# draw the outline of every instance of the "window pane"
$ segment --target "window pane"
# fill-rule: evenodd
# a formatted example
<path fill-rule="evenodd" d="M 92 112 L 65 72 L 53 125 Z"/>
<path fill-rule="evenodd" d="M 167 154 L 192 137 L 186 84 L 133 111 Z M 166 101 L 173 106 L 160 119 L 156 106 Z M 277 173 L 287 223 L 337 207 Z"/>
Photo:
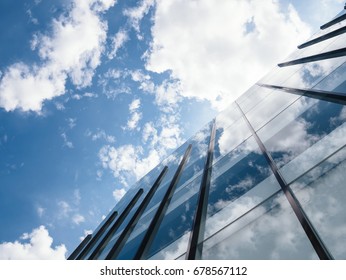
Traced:
<path fill-rule="evenodd" d="M 267 162 L 258 147 L 252 136 L 233 150 L 221 158 L 213 165 L 212 169 L 211 184 L 208 205 L 208 213 L 206 223 L 206 229 L 205 238 L 215 233 L 230 222 L 234 220 L 254 206 L 254 203 L 259 203 L 280 189 L 278 184 L 275 179 Z"/>
<path fill-rule="evenodd" d="M 272 196 L 267 200 L 234 222 L 229 224 L 209 238 L 204 242 L 203 259 L 317 259 L 317 256 L 292 210 L 282 192 Z"/>
<path fill-rule="evenodd" d="M 325 160 L 292 184 L 291 188 L 295 193 L 312 224 L 317 231 L 327 247 L 335 259 L 346 259 L 346 206 L 345 202 L 346 196 L 346 190 L 345 186 L 346 176 L 346 148 L 343 149 L 331 157 Z"/>

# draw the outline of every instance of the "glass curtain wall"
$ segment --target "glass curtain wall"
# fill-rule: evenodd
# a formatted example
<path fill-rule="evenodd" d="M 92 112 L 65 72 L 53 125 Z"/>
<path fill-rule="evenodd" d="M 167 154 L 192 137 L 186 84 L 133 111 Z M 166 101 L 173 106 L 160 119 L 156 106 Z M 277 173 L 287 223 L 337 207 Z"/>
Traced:
<path fill-rule="evenodd" d="M 190 259 L 191 250 L 199 249 L 198 259 L 346 259 L 346 172 L 346 58 L 346 22 L 344 10 L 308 40 L 299 46 L 297 50 L 265 76 L 170 156 L 130 189 L 95 232 L 88 242 L 84 242 L 73 255 L 75 259 Z"/>

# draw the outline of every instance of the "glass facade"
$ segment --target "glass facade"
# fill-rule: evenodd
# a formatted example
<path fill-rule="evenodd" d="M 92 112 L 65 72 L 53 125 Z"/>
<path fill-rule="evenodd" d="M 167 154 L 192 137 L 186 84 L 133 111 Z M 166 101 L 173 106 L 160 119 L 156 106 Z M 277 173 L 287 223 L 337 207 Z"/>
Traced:
<path fill-rule="evenodd" d="M 88 236 L 68 259 L 346 259 L 346 190 L 345 186 L 346 154 L 346 22 L 344 10 L 305 43 L 299 46 L 296 51 L 242 95 L 237 100 L 131 188 L 92 235 Z"/>

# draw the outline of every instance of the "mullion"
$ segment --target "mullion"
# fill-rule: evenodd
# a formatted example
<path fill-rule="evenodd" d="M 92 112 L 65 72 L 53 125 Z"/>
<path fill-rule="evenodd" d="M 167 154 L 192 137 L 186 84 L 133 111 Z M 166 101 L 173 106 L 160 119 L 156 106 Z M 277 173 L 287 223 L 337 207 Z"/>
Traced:
<path fill-rule="evenodd" d="M 340 22 L 346 19 L 346 14 L 344 14 L 328 22 L 320 27 L 321 30 L 322 28 L 322 30 L 327 28 Z"/>
<path fill-rule="evenodd" d="M 215 140 L 216 128 L 215 119 L 211 129 L 211 135 L 208 149 L 208 153 L 203 173 L 202 181 L 200 186 L 200 190 L 198 200 L 197 209 L 195 215 L 192 229 L 190 237 L 188 250 L 186 255 L 186 259 L 193 260 L 197 259 L 201 259 L 203 247 L 203 243 L 202 243 L 204 236 L 206 218 L 207 212 L 209 191 L 210 187 L 210 181 L 211 177 L 213 156 Z"/>
<path fill-rule="evenodd" d="M 142 194 L 143 194 L 144 191 L 141 187 L 136 194 L 130 202 L 117 220 L 106 234 L 102 240 L 99 244 L 95 249 L 88 259 L 90 260 L 95 259 L 100 255 L 102 251 L 108 243 L 120 226 L 133 208 Z"/>
<path fill-rule="evenodd" d="M 114 211 L 110 216 L 105 222 L 101 228 L 99 229 L 95 235 L 86 246 L 76 259 L 82 259 L 88 254 L 90 250 L 98 241 L 107 229 L 113 222 L 116 217 L 117 217 L 118 213 L 118 212 Z"/>
<path fill-rule="evenodd" d="M 281 63 L 278 64 L 279 67 L 283 67 L 300 64 L 317 61 L 329 59 L 334 58 L 341 57 L 346 55 L 346 48 L 342 48 L 340 49 L 339 49 L 327 52 L 301 58 L 294 60 L 289 61 Z"/>
<path fill-rule="evenodd" d="M 138 222 L 146 208 L 150 202 L 155 193 L 162 181 L 164 177 L 167 172 L 168 168 L 166 165 L 151 188 L 131 219 L 116 242 L 106 257 L 106 261 L 107 260 L 115 259 L 125 245 L 128 239 Z"/>
<path fill-rule="evenodd" d="M 306 42 L 298 46 L 299 49 L 301 49 L 315 44 L 326 40 L 337 36 L 342 34 L 346 32 L 346 26 L 345 26 L 343 27 L 342 27 L 329 33 L 325 34 L 321 36 Z"/>
<path fill-rule="evenodd" d="M 269 165 L 273 173 L 285 195 L 285 196 L 299 221 L 312 245 L 320 259 L 327 260 L 333 259 L 331 254 L 326 247 L 316 231 L 313 227 L 311 223 L 291 189 L 287 184 L 282 176 L 279 171 L 274 161 L 252 126 L 240 107 L 237 102 L 235 102 L 242 114 L 244 119 L 246 122 L 261 151 Z"/>
<path fill-rule="evenodd" d="M 288 87 L 266 84 L 262 84 L 258 83 L 257 85 L 263 87 L 280 90 L 286 92 L 302 96 L 305 96 L 316 99 L 336 103 L 343 105 L 346 105 L 346 95 L 336 92 L 327 91 L 312 89 L 303 89 Z"/>
<path fill-rule="evenodd" d="M 182 172 L 186 164 L 188 158 L 191 152 L 192 146 L 191 143 L 187 148 L 183 157 L 177 169 L 163 198 L 151 222 L 141 243 L 135 255 L 134 259 L 138 260 L 145 259 L 147 255 L 158 230 L 165 215 L 169 205 L 174 193 Z"/>

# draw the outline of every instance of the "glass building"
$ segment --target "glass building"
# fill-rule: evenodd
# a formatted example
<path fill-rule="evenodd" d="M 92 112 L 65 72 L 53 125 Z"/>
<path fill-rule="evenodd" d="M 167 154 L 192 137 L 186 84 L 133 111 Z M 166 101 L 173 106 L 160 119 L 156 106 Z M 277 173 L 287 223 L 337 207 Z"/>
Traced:
<path fill-rule="evenodd" d="M 346 9 L 322 26 L 320 30 L 294 52 L 286 61 L 281 63 L 178 149 L 133 186 L 118 203 L 92 235 L 88 235 L 68 259 L 346 259 L 346 56 Z"/>

